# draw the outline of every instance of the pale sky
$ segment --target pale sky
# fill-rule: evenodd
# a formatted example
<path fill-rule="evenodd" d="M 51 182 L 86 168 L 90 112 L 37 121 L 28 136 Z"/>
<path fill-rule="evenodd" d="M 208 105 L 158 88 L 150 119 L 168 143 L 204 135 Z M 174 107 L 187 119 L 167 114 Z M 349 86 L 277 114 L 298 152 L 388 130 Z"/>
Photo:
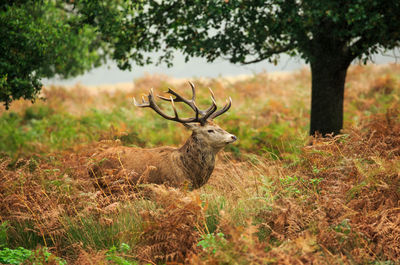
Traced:
<path fill-rule="evenodd" d="M 233 64 L 221 59 L 211 63 L 207 63 L 205 59 L 199 58 L 192 59 L 185 64 L 183 55 L 176 53 L 175 58 L 173 62 L 173 66 L 169 68 L 164 65 L 159 66 L 149 65 L 141 67 L 134 65 L 132 72 L 119 70 L 115 63 L 111 62 L 93 70 L 85 74 L 71 79 L 61 80 L 57 78 L 53 78 L 49 80 L 43 80 L 45 85 L 55 84 L 56 85 L 73 85 L 77 83 L 93 86 L 103 84 L 114 84 L 118 83 L 131 82 L 135 79 L 141 77 L 146 73 L 151 74 L 162 74 L 177 78 L 209 77 L 230 76 L 241 75 L 246 74 L 250 75 L 264 71 L 268 72 L 285 71 L 291 71 L 299 69 L 303 67 L 308 67 L 304 62 L 298 58 L 291 58 L 285 54 L 281 56 L 278 65 L 271 64 L 266 61 L 255 64 L 245 65 Z M 380 64 L 384 63 L 399 62 L 395 57 L 399 55 L 399 51 L 391 51 L 383 55 L 378 55 L 374 57 L 374 63 Z"/>

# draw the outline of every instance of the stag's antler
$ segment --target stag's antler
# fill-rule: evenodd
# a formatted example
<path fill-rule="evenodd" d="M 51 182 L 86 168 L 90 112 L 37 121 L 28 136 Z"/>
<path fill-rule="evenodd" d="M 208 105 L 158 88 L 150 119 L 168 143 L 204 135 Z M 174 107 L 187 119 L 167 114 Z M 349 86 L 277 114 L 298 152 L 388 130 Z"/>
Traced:
<path fill-rule="evenodd" d="M 213 91 L 209 89 L 211 94 L 212 104 L 208 109 L 204 110 L 200 110 L 197 106 L 195 102 L 196 95 L 195 91 L 195 87 L 193 83 L 189 82 L 192 89 L 192 99 L 187 99 L 183 97 L 171 89 L 169 88 L 167 92 L 166 92 L 176 97 L 174 99 L 171 95 L 169 98 L 158 96 L 160 99 L 171 102 L 175 116 L 173 117 L 166 114 L 161 110 L 155 102 L 154 99 L 153 89 L 150 90 L 148 97 L 148 102 L 145 101 L 144 97 L 142 97 L 142 104 L 138 104 L 134 98 L 134 102 L 135 106 L 142 107 L 150 107 L 160 115 L 166 119 L 176 121 L 181 123 L 185 123 L 198 122 L 202 125 L 206 123 L 209 118 L 213 119 L 227 111 L 231 106 L 232 101 L 230 97 L 225 106 L 221 110 L 217 111 L 217 107 L 215 97 Z M 191 109 L 195 111 L 195 117 L 189 118 L 179 118 L 177 111 L 175 107 L 175 102 L 182 102 L 186 104 L 191 107 Z"/>

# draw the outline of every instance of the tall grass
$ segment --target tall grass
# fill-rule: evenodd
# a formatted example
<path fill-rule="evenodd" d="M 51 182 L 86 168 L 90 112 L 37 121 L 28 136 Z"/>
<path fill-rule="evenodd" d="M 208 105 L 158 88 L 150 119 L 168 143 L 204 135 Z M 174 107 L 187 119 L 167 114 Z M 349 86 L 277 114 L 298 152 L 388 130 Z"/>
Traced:
<path fill-rule="evenodd" d="M 208 86 L 213 88 L 220 106 L 229 95 L 233 100 L 233 107 L 216 121 L 221 127 L 238 136 L 239 142 L 229 146 L 219 155 L 216 167 L 209 183 L 199 190 L 191 192 L 150 185 L 110 187 L 100 187 L 88 176 L 86 166 L 92 153 L 109 145 L 119 144 L 144 147 L 182 144 L 189 134 L 182 126 L 164 120 L 150 110 L 133 108 L 131 97 L 138 98 L 151 87 L 163 92 L 169 85 L 188 94 L 188 84 L 176 84 L 166 77 L 149 76 L 136 80 L 134 91 L 114 91 L 95 94 L 82 86 L 67 89 L 59 87 L 45 88 L 44 95 L 48 100 L 34 103 L 16 102 L 9 111 L 0 110 L 0 247 L 33 249 L 43 246 L 73 264 L 100 264 L 109 261 L 119 264 L 134 264 L 138 261 L 155 263 L 172 262 L 230 264 L 394 264 L 400 257 L 398 238 L 400 224 L 398 219 L 400 191 L 399 171 L 400 121 L 399 116 L 400 72 L 398 66 L 374 67 L 355 67 L 350 68 L 346 89 L 344 134 L 335 138 L 317 139 L 307 137 L 310 73 L 304 70 L 276 80 L 267 74 L 260 74 L 243 81 L 231 82 L 224 80 L 192 80 L 198 87 L 198 100 L 202 108 L 211 103 L 207 90 Z M 179 109 L 184 115 L 190 115 L 190 109 Z M 169 112 L 169 104 L 159 103 Z"/>

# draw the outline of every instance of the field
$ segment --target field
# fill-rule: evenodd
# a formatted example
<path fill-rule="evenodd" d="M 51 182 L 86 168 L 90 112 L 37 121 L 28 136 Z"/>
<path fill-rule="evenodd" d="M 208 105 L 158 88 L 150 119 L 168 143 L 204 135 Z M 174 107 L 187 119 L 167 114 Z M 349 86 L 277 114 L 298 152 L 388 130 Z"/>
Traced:
<path fill-rule="evenodd" d="M 232 97 L 233 107 L 215 121 L 240 139 L 219 154 L 215 170 L 207 185 L 193 192 L 143 184 L 145 192 L 130 186 L 101 188 L 89 177 L 86 166 L 92 153 L 111 145 L 137 146 L 146 148 L 165 145 L 180 146 L 190 134 L 182 125 L 164 120 L 149 109 L 134 108 L 131 97 L 138 99 L 152 87 L 159 94 L 170 86 L 188 96 L 190 91 L 187 83 L 177 82 L 163 76 L 146 76 L 134 81 L 134 89 L 115 89 L 100 92 L 77 85 L 71 88 L 46 87 L 43 92 L 44 99 L 35 102 L 16 101 L 8 111 L 0 109 L 0 263 L 65 264 L 160 264 L 168 263 L 215 264 L 399 264 L 400 250 L 400 67 L 396 65 L 376 66 L 350 67 L 346 83 L 344 131 L 342 135 L 329 138 L 312 138 L 308 136 L 310 89 L 310 72 L 303 70 L 277 77 L 264 73 L 240 80 L 206 79 L 191 80 L 198 88 L 198 103 L 203 107 L 211 103 L 207 86 L 212 88 L 221 107 L 228 96 Z M 168 104 L 162 104 L 163 108 L 170 110 Z"/>

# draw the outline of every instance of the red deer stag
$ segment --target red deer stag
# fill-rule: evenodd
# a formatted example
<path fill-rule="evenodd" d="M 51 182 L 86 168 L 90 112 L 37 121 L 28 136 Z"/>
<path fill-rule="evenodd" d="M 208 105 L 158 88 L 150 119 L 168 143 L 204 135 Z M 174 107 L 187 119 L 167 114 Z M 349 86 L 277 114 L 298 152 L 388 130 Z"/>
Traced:
<path fill-rule="evenodd" d="M 119 146 L 115 147 L 111 147 L 102 152 L 92 155 L 93 161 L 89 167 L 89 173 L 99 181 L 107 179 L 107 176 L 113 175 L 112 179 L 117 178 L 119 182 L 127 180 L 131 183 L 148 183 L 163 184 L 174 187 L 187 187 L 190 189 L 197 189 L 207 183 L 214 168 L 216 154 L 224 147 L 228 144 L 234 142 L 237 138 L 233 135 L 225 131 L 211 120 L 226 112 L 231 106 L 231 97 L 223 108 L 217 111 L 217 107 L 214 95 L 210 88 L 212 104 L 207 110 L 200 110 L 195 102 L 196 95 L 194 85 L 189 81 L 192 91 L 192 99 L 187 99 L 170 89 L 166 93 L 172 94 L 169 98 L 158 96 L 160 99 L 171 102 L 174 113 L 174 116 L 168 115 L 161 110 L 154 100 L 153 90 L 151 89 L 149 93 L 147 103 L 143 97 L 143 102 L 139 105 L 134 98 L 135 106 L 144 108 L 149 107 L 164 118 L 181 123 L 187 128 L 191 130 L 192 134 L 182 147 L 178 148 L 168 147 L 160 147 L 152 149 L 147 149 Z M 181 102 L 188 105 L 194 112 L 194 117 L 188 118 L 180 118 L 175 107 L 175 102 Z"/>

